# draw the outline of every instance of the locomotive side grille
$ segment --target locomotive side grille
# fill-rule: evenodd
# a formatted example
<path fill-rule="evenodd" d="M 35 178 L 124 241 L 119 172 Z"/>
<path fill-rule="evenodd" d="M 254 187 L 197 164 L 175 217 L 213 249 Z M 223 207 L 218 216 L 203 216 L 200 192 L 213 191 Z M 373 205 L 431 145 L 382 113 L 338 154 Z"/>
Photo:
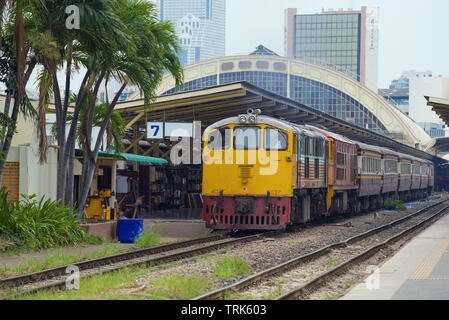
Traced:
<path fill-rule="evenodd" d="M 240 173 L 241 184 L 246 185 L 249 181 L 250 178 L 252 178 L 251 171 L 251 170 L 253 166 L 251 165 L 239 165 Z"/>
<path fill-rule="evenodd" d="M 241 165 L 240 167 L 239 165 L 240 171 L 240 178 L 245 178 L 247 179 L 251 177 L 251 172 L 252 166 L 245 166 Z"/>

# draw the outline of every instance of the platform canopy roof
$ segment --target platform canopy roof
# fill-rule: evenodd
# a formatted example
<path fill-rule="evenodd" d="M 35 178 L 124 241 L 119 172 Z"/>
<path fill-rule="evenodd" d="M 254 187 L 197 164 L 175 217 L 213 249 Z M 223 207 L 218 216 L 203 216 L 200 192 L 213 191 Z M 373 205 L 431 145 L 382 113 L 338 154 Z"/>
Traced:
<path fill-rule="evenodd" d="M 98 159 L 115 160 L 121 160 L 141 162 L 156 164 L 167 164 L 168 162 L 167 160 L 159 158 L 145 156 L 126 153 L 120 153 L 108 152 L 100 151 L 98 155 Z M 83 157 L 83 150 L 79 149 L 75 149 L 75 156 L 78 157 Z"/>
<path fill-rule="evenodd" d="M 449 99 L 426 96 L 425 97 L 426 101 L 427 99 L 427 105 L 432 107 L 432 110 L 436 112 L 437 114 L 442 120 L 444 122 L 449 126 Z"/>
<path fill-rule="evenodd" d="M 246 113 L 248 108 L 261 108 L 262 114 L 297 123 L 322 126 L 334 132 L 362 142 L 390 148 L 396 151 L 409 153 L 415 156 L 430 160 L 434 159 L 433 155 L 396 141 L 388 137 L 381 135 L 334 117 L 290 99 L 276 94 L 253 85 L 247 82 L 243 81 L 234 83 L 157 97 L 150 106 L 145 106 L 143 99 L 121 102 L 115 108 L 122 116 L 127 124 L 127 128 L 137 125 L 144 127 L 146 122 L 153 121 L 181 121 L 190 122 L 195 120 L 200 121 L 203 129 L 215 122 L 224 118 Z"/>

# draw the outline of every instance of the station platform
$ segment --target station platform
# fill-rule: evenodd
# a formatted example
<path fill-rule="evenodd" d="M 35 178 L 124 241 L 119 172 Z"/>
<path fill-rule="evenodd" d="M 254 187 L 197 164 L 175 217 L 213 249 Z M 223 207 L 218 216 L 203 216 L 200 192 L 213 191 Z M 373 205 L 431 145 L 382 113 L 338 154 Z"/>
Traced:
<path fill-rule="evenodd" d="M 139 213 L 139 218 L 150 219 L 160 219 L 183 220 L 202 220 L 202 208 L 181 208 L 179 209 L 155 210 L 151 212 Z"/>
<path fill-rule="evenodd" d="M 164 240 L 172 241 L 173 240 L 184 240 L 196 238 L 207 235 L 210 231 L 210 229 L 206 228 L 205 222 L 201 220 L 195 220 L 187 219 L 189 220 L 173 219 L 144 219 L 143 228 L 145 230 L 149 230 L 158 231 Z"/>
<path fill-rule="evenodd" d="M 381 265 L 378 271 L 368 277 L 339 299 L 342 300 L 449 300 L 449 215 L 445 215 L 410 241 L 391 258 Z"/>

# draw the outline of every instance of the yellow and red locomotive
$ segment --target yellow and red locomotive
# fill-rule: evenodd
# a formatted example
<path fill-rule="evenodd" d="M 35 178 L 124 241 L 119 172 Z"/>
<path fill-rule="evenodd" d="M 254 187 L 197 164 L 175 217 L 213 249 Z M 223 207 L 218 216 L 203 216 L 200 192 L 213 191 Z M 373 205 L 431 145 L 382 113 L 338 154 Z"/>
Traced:
<path fill-rule="evenodd" d="M 308 222 L 319 216 L 345 212 L 358 212 L 364 209 L 373 209 L 382 205 L 385 197 L 399 197 L 405 200 L 424 197 L 433 189 L 433 164 L 426 160 L 422 160 L 387 149 L 358 142 L 321 128 L 293 123 L 260 114 L 260 110 L 249 109 L 248 113 L 221 120 L 206 128 L 204 135 L 203 164 L 203 219 L 209 227 L 216 229 L 256 229 L 263 230 L 284 229 L 287 225 Z"/>

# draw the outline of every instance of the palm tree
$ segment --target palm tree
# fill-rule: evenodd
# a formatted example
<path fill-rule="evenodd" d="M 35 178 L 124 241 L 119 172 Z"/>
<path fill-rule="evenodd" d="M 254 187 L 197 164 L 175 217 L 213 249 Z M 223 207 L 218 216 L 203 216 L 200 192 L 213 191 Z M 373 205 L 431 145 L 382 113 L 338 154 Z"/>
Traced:
<path fill-rule="evenodd" d="M 36 113 L 27 96 L 25 90 L 28 81 L 36 65 L 36 61 L 30 50 L 29 42 L 29 38 L 25 31 L 25 27 L 30 18 L 24 18 L 25 6 L 25 1 L 21 0 L 10 1 L 4 0 L 0 0 L 0 81 L 6 85 L 6 96 L 3 113 L 11 119 L 8 125 L 2 125 L 1 130 L 0 148 L 3 155 L 6 158 L 9 152 L 19 113 L 29 116 L 35 116 Z M 27 7 L 32 6 L 37 8 L 42 6 L 42 0 L 28 0 L 26 3 Z M 3 176 L 4 161 L 0 165 L 0 184 Z M 11 103 L 13 104 L 12 110 Z"/>
<path fill-rule="evenodd" d="M 124 150 L 123 140 L 125 135 L 126 128 L 125 123 L 120 114 L 114 110 L 111 115 L 110 119 L 108 123 L 106 132 L 107 136 L 107 144 L 106 148 L 109 152 L 112 148 L 117 154 Z M 88 97 L 84 102 L 81 108 L 78 120 L 76 126 L 76 138 L 79 146 L 83 146 L 85 142 L 85 133 L 83 130 L 83 125 L 85 126 L 86 122 L 88 105 L 90 105 L 90 100 Z M 74 192 L 73 191 L 73 178 L 74 156 L 69 158 L 68 171 L 72 174 L 68 176 L 65 201 L 72 207 L 77 199 L 73 199 Z M 105 116 L 106 112 L 106 103 L 102 103 L 94 106 L 93 127 L 100 127 Z M 69 101 L 70 105 L 75 104 L 78 98 L 75 94 L 71 94 Z M 52 136 L 57 137 L 57 127 L 55 122 L 51 128 Z M 73 114 L 69 114 L 67 117 L 67 125 L 73 123 Z"/>
<path fill-rule="evenodd" d="M 90 60 L 96 62 L 100 75 L 107 79 L 114 78 L 123 84 L 114 97 L 111 103 L 106 102 L 106 114 L 101 124 L 99 134 L 90 157 L 85 156 L 83 163 L 79 213 L 81 217 L 84 213 L 84 204 L 87 198 L 92 180 L 96 161 L 103 136 L 112 113 L 117 102 L 126 85 L 131 84 L 136 85 L 144 95 L 146 105 L 149 105 L 154 98 L 154 92 L 161 80 L 166 69 L 174 76 L 178 85 L 182 83 L 182 68 L 177 55 L 178 49 L 178 41 L 172 24 L 168 22 L 162 22 L 158 20 L 154 4 L 138 0 L 115 0 L 114 13 L 125 27 L 123 31 L 130 40 L 130 44 L 122 47 L 118 42 L 115 46 L 116 50 L 110 55 L 106 56 L 101 52 L 97 52 Z M 91 132 L 93 121 L 93 104 L 89 106 L 86 128 L 86 133 Z M 90 153 L 91 148 L 89 139 L 90 135 L 86 134 L 84 149 L 85 155 Z"/>
<path fill-rule="evenodd" d="M 125 46 L 130 41 L 122 31 L 123 26 L 114 13 L 114 9 L 117 4 L 117 0 L 45 0 L 45 10 L 40 7 L 35 7 L 32 11 L 33 21 L 37 31 L 34 38 L 33 47 L 38 63 L 42 65 L 49 76 L 44 79 L 51 80 L 51 84 L 56 114 L 58 149 L 57 197 L 61 202 L 65 202 L 67 179 L 71 177 L 71 173 L 67 171 L 67 165 L 74 156 L 74 147 L 76 128 L 81 107 L 88 96 L 95 95 L 104 75 L 101 75 L 95 61 L 91 59 L 98 54 L 106 56 L 116 50 L 117 45 Z M 81 65 L 86 71 L 80 87 L 76 90 L 78 98 L 73 108 L 73 120 L 66 138 L 66 124 L 69 111 L 69 100 L 71 89 L 71 76 Z M 80 15 L 80 29 L 67 29 L 64 24 L 67 17 L 65 10 L 68 5 L 77 5 Z M 65 84 L 64 93 L 61 97 L 60 85 L 57 76 L 57 71 L 63 71 L 65 75 Z M 47 89 L 49 85 L 39 85 L 43 92 Z M 45 152 L 45 143 L 41 143 L 41 152 Z M 46 95 L 41 92 L 40 97 Z"/>

